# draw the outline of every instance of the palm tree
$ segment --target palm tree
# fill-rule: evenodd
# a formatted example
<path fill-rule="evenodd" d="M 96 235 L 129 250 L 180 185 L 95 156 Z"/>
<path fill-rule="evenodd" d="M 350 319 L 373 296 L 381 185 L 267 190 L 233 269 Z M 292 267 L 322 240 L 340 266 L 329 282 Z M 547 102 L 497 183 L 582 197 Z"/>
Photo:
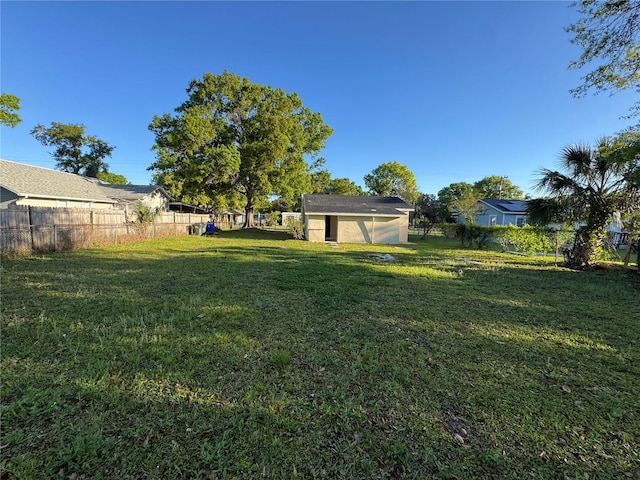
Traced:
<path fill-rule="evenodd" d="M 638 207 L 638 185 L 631 181 L 631 174 L 637 174 L 640 165 L 637 153 L 638 137 L 634 136 L 631 144 L 621 141 L 622 135 L 614 139 L 602 138 L 595 149 L 583 144 L 568 145 L 561 150 L 560 161 L 564 173 L 542 168 L 540 178 L 536 186 L 540 190 L 545 190 L 550 194 L 550 198 L 531 200 L 528 207 L 530 218 L 534 220 L 577 222 L 583 225 L 577 229 L 572 247 L 566 253 L 567 264 L 576 267 L 593 267 L 606 235 L 606 228 L 615 211 L 625 211 Z"/>

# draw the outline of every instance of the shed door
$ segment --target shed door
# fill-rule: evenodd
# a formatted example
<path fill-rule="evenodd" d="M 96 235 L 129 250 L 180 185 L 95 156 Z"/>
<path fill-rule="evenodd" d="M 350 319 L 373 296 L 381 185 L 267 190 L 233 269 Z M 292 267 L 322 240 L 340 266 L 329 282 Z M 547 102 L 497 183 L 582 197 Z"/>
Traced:
<path fill-rule="evenodd" d="M 337 241 L 337 217 L 329 216 L 325 216 L 325 241 Z"/>

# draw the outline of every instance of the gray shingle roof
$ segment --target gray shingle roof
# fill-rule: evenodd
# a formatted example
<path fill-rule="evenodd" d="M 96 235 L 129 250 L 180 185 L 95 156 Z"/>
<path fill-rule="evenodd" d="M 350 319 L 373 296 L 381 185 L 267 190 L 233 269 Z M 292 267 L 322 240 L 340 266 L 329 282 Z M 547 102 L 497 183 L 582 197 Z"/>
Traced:
<path fill-rule="evenodd" d="M 98 187 L 110 198 L 114 199 L 132 201 L 142 200 L 146 196 L 158 190 L 165 194 L 169 199 L 170 197 L 161 187 L 152 185 L 116 185 L 101 183 L 97 183 Z"/>
<path fill-rule="evenodd" d="M 321 194 L 305 194 L 303 197 L 303 208 L 305 213 L 320 214 L 364 215 L 381 216 L 397 216 L 402 215 L 407 211 L 413 211 L 413 208 L 398 197 L 364 196 L 337 195 Z"/>
<path fill-rule="evenodd" d="M 57 198 L 55 199 L 79 200 L 108 203 L 116 203 L 111 199 L 99 188 L 95 182 L 82 176 L 50 169 L 23 164 L 5 160 L 0 160 L 0 186 L 22 197 Z"/>

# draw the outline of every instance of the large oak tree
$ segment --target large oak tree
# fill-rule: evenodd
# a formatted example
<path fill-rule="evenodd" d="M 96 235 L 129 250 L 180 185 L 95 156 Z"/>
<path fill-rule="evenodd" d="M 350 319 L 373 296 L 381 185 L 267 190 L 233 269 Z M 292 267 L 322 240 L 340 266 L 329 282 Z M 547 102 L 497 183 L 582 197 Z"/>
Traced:
<path fill-rule="evenodd" d="M 321 115 L 305 107 L 297 94 L 258 84 L 226 71 L 218 75 L 205 73 L 202 78 L 192 80 L 187 90 L 188 99 L 175 109 L 175 115 L 166 114 L 154 117 L 149 128 L 155 135 L 156 160 L 148 169 L 154 171 L 156 180 L 176 197 L 188 202 L 211 206 L 242 197 L 246 216 L 245 227 L 253 227 L 254 207 L 274 195 L 288 202 L 301 193 L 311 191 L 311 167 L 306 159 L 316 159 L 332 131 L 323 121 Z"/>

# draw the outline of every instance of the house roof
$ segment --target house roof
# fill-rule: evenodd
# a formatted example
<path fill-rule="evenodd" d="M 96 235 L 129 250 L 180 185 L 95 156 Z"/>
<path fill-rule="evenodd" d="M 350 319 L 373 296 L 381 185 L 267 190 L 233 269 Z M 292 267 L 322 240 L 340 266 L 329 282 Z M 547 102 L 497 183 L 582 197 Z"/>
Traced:
<path fill-rule="evenodd" d="M 107 203 L 117 203 L 104 193 L 93 180 L 78 175 L 40 167 L 23 164 L 6 160 L 0 160 L 0 186 L 12 192 L 20 197 L 30 197 L 69 200 L 77 200 Z"/>
<path fill-rule="evenodd" d="M 320 194 L 305 194 L 303 197 L 303 209 L 306 214 L 345 215 L 390 216 L 398 216 L 403 215 L 408 211 L 412 211 L 415 209 L 398 197 L 366 196 L 340 195 Z"/>
<path fill-rule="evenodd" d="M 182 202 L 170 201 L 168 204 L 170 211 L 175 211 L 184 213 L 205 214 L 211 214 L 212 212 L 204 207 L 186 204 Z"/>
<path fill-rule="evenodd" d="M 96 183 L 100 189 L 110 198 L 122 201 L 138 201 L 151 194 L 156 191 L 160 191 L 165 196 L 170 199 L 172 198 L 168 194 L 162 187 L 151 185 L 114 185 L 101 182 Z"/>
<path fill-rule="evenodd" d="M 479 201 L 488 205 L 501 212 L 509 214 L 525 214 L 527 211 L 527 200 L 489 199 L 482 199 Z"/>

